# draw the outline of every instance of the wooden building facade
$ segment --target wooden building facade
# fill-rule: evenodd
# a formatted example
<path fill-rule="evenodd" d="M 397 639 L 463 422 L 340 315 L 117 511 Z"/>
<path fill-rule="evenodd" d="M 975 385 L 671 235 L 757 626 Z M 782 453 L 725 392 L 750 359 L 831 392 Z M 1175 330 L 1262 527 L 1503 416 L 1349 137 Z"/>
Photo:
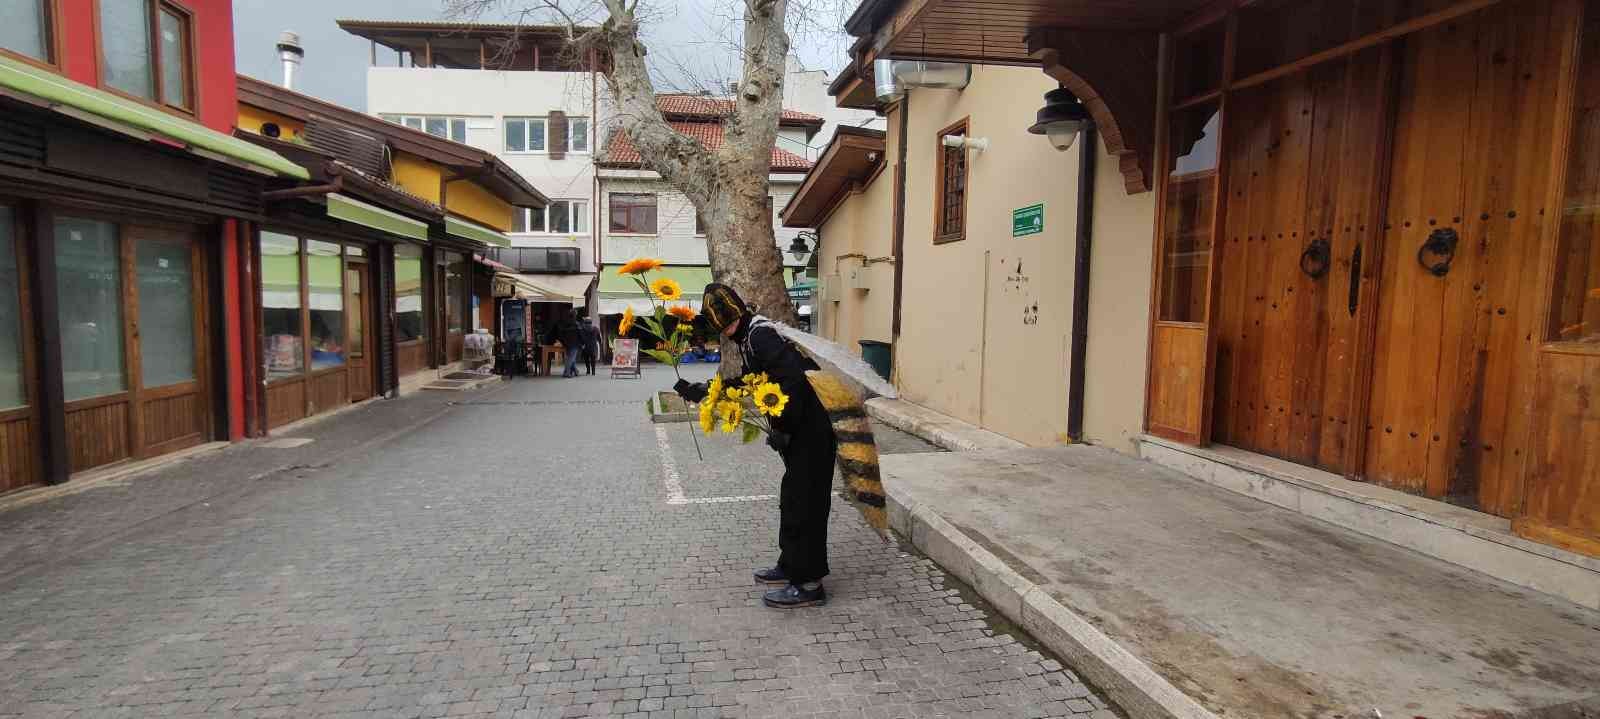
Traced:
<path fill-rule="evenodd" d="M 879 57 L 1038 66 L 1085 102 L 1131 193 L 1155 192 L 1157 208 L 1146 403 L 1146 432 L 1190 444 L 1220 443 L 1510 518 L 1519 535 L 1600 556 L 1600 345 L 1600 1 L 1583 0 L 1235 0 L 974 3 L 963 0 L 869 0 L 852 16 L 857 73 L 870 88 L 871 61 Z"/>

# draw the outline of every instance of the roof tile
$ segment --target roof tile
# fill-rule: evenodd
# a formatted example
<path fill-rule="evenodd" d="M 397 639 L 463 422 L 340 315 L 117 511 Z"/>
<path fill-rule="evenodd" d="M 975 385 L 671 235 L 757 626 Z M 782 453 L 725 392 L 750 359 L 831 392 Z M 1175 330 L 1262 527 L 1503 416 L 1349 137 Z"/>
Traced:
<path fill-rule="evenodd" d="M 604 156 L 597 164 L 610 167 L 643 167 L 642 157 L 625 133 L 618 130 L 611 135 Z M 670 121 L 669 125 L 678 132 L 693 138 L 709 149 L 713 150 L 720 149 L 724 142 L 724 128 L 720 123 L 704 122 Z M 796 154 L 774 146 L 772 150 L 771 169 L 775 172 L 805 172 L 812 166 L 811 162 Z"/>

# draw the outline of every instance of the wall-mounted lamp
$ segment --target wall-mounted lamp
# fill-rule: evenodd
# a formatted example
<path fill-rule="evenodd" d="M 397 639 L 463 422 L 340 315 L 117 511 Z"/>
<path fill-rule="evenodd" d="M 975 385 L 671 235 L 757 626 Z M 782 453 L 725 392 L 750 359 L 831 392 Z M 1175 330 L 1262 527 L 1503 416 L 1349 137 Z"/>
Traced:
<path fill-rule="evenodd" d="M 944 146 L 952 148 L 964 148 L 968 150 L 974 150 L 981 152 L 985 151 L 989 146 L 989 142 L 988 138 L 975 138 L 962 135 L 947 135 L 942 138 L 942 142 Z"/>
<path fill-rule="evenodd" d="M 1029 133 L 1046 135 L 1053 147 L 1059 151 L 1066 151 L 1072 146 L 1084 124 L 1090 117 L 1087 109 L 1071 91 L 1065 88 L 1058 88 L 1045 93 L 1045 106 L 1037 111 L 1035 124 L 1028 129 Z"/>
<path fill-rule="evenodd" d="M 811 232 L 801 232 L 794 237 L 787 250 L 797 262 L 804 261 L 818 244 L 818 238 L 816 234 Z"/>

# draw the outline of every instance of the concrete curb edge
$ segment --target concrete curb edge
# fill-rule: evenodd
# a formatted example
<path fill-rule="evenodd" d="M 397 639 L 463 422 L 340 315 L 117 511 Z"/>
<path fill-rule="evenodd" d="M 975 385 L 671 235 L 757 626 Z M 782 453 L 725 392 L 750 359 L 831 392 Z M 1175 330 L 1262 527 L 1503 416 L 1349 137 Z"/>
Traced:
<path fill-rule="evenodd" d="M 946 571 L 972 586 L 983 598 L 1053 652 L 1135 719 L 1218 719 L 1210 712 L 1082 617 L 1011 568 L 928 507 L 893 493 L 886 500 L 890 525 Z"/>
<path fill-rule="evenodd" d="M 966 452 L 989 449 L 1026 448 L 1024 444 L 982 428 L 969 425 L 902 400 L 891 400 L 877 396 L 865 402 L 865 407 L 872 418 L 897 429 L 916 436 L 947 451 Z M 919 418 L 906 410 L 914 410 L 927 416 Z"/>

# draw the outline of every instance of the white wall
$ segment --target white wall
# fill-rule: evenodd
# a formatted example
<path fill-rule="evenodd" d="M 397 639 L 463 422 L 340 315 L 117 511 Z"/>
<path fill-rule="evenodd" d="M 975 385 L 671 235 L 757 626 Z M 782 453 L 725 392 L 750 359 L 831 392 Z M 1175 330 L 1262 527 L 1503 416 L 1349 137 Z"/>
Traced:
<path fill-rule="evenodd" d="M 657 257 L 672 265 L 708 265 L 709 260 L 705 237 L 695 235 L 695 217 L 693 205 L 682 193 L 672 188 L 651 171 L 601 171 L 601 263 L 618 264 L 639 256 Z M 609 232 L 609 197 L 610 193 L 648 193 L 657 195 L 657 232 L 652 235 L 615 235 Z M 804 175 L 771 175 L 770 193 L 774 198 L 773 222 L 776 242 L 780 249 L 786 249 L 800 230 L 782 227 L 777 215 L 797 190 Z M 794 258 L 786 253 L 782 256 L 786 265 L 798 265 Z"/>
<path fill-rule="evenodd" d="M 885 120 L 872 111 L 838 107 L 834 98 L 827 94 L 831 79 L 825 71 L 818 70 L 808 71 L 803 69 L 795 58 L 791 56 L 785 81 L 783 107 L 823 117 L 826 122 L 819 132 L 809 139 L 809 148 L 802 136 L 799 144 L 790 139 L 780 139 L 780 147 L 815 161 L 831 139 L 838 125 L 844 124 L 881 130 L 885 129 Z"/>

